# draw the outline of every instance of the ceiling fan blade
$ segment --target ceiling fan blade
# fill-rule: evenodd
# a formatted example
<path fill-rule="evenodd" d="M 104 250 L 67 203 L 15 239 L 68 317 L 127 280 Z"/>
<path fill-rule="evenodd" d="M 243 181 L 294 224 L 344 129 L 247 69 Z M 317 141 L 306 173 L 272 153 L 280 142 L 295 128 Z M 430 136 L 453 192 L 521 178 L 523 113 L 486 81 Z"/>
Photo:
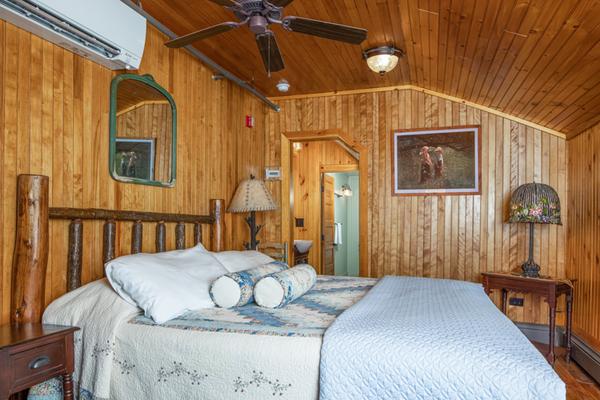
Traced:
<path fill-rule="evenodd" d="M 328 22 L 293 16 L 290 16 L 283 19 L 283 27 L 290 31 L 302 33 L 329 39 L 355 44 L 359 44 L 367 38 L 367 30 L 350 26 Z"/>
<path fill-rule="evenodd" d="M 200 40 L 223 33 L 238 27 L 240 24 L 233 22 L 226 22 L 220 24 L 209 27 L 177 38 L 172 40 L 165 43 L 166 46 L 172 48 L 177 48 L 185 46 L 194 42 Z"/>
<path fill-rule="evenodd" d="M 280 7 L 285 7 L 294 1 L 295 0 L 268 0 L 269 3 L 275 6 Z"/>
<path fill-rule="evenodd" d="M 284 61 L 281 54 L 274 35 L 273 32 L 268 31 L 268 32 L 256 35 L 256 41 L 267 72 L 276 72 L 285 68 Z"/>
<path fill-rule="evenodd" d="M 212 2 L 225 7 L 232 7 L 236 5 L 236 4 L 234 1 L 230 0 L 209 0 Z"/>

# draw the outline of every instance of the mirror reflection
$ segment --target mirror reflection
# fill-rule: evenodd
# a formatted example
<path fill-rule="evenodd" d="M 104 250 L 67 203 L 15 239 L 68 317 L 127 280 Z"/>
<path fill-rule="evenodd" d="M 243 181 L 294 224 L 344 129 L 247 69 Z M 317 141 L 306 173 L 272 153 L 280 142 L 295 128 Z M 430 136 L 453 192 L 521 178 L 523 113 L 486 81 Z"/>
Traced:
<path fill-rule="evenodd" d="M 121 75 L 114 78 L 119 80 L 113 88 L 117 91 L 112 95 L 115 103 L 111 108 L 114 112 L 111 136 L 112 174 L 114 178 L 121 181 L 155 185 L 170 186 L 174 183 L 175 159 L 175 131 L 174 116 L 175 108 L 172 99 L 165 90 L 155 83 L 151 77 L 134 75 L 130 77 L 125 77 Z"/>

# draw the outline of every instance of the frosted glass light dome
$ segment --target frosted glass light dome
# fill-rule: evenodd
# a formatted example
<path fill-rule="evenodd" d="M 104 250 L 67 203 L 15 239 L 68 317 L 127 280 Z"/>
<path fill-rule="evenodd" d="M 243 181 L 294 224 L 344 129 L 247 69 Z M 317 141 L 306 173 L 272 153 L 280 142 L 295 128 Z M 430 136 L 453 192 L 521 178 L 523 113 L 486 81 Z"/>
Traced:
<path fill-rule="evenodd" d="M 393 70 L 397 65 L 399 61 L 399 58 L 403 53 L 399 50 L 393 47 L 385 46 L 380 47 L 367 50 L 364 54 L 368 67 L 373 71 L 381 75 L 383 75 Z"/>

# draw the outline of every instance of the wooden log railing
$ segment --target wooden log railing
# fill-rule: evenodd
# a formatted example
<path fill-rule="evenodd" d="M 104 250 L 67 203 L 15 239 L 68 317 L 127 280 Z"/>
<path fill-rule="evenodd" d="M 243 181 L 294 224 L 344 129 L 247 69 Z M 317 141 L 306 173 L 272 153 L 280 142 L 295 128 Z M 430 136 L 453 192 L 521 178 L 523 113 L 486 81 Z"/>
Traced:
<path fill-rule="evenodd" d="M 176 240 L 176 248 L 179 249 L 184 249 L 185 247 L 185 241 L 186 237 L 185 230 L 186 228 L 184 223 L 178 222 L 175 228 Z"/>
<path fill-rule="evenodd" d="M 116 224 L 115 220 L 109 219 L 104 223 L 103 230 L 103 248 L 102 246 L 103 262 L 104 264 L 114 259 L 115 257 L 116 235 Z M 70 264 L 68 267 L 68 271 L 70 271 L 72 266 Z"/>
<path fill-rule="evenodd" d="M 67 289 L 69 291 L 73 290 L 81 285 L 82 253 L 83 253 L 83 224 L 81 219 L 75 219 L 70 223 L 69 230 L 68 266 Z"/>
<path fill-rule="evenodd" d="M 157 223 L 156 228 L 156 238 L 155 242 L 156 252 L 162 252 L 166 251 L 166 227 L 163 221 Z"/>
<path fill-rule="evenodd" d="M 134 254 L 140 253 L 142 251 L 143 235 L 143 223 L 138 220 L 132 226 L 132 234 L 131 253 Z"/>
<path fill-rule="evenodd" d="M 37 175 L 19 175 L 17 185 L 17 220 L 16 239 L 13 260 L 13 284 L 11 310 L 11 321 L 15 323 L 26 322 L 38 322 L 41 318 L 44 298 L 45 279 L 48 254 L 48 231 L 49 219 L 70 220 L 67 265 L 67 290 L 73 290 L 81 285 L 81 273 L 84 248 L 83 244 L 84 220 L 104 221 L 103 231 L 102 260 L 104 264 L 116 257 L 117 223 L 123 221 L 133 222 L 131 234 L 131 254 L 143 252 L 143 222 L 156 223 L 155 251 L 160 252 L 166 251 L 166 223 L 175 223 L 175 243 L 178 250 L 186 247 L 186 224 L 193 224 L 193 236 L 195 245 L 202 242 L 202 224 L 210 224 L 210 250 L 221 252 L 224 248 L 224 201 L 220 199 L 210 200 L 211 215 L 199 215 L 96 209 L 61 208 L 50 208 L 48 203 L 49 183 L 48 177 Z"/>

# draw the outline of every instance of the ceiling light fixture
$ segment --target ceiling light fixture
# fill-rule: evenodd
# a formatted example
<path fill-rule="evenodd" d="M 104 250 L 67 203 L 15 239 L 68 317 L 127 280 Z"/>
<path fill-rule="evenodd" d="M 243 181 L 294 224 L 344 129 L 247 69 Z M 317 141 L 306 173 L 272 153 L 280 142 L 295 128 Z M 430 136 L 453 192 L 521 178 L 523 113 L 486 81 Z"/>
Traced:
<path fill-rule="evenodd" d="M 382 47 L 373 48 L 366 50 L 363 54 L 369 68 L 373 71 L 383 76 L 385 74 L 393 70 L 397 65 L 400 57 L 404 55 L 403 51 L 392 46 L 380 46 Z"/>
<path fill-rule="evenodd" d="M 289 91 L 290 86 L 289 82 L 285 79 L 281 79 L 277 84 L 276 87 L 279 90 L 277 91 L 284 93 Z"/>

